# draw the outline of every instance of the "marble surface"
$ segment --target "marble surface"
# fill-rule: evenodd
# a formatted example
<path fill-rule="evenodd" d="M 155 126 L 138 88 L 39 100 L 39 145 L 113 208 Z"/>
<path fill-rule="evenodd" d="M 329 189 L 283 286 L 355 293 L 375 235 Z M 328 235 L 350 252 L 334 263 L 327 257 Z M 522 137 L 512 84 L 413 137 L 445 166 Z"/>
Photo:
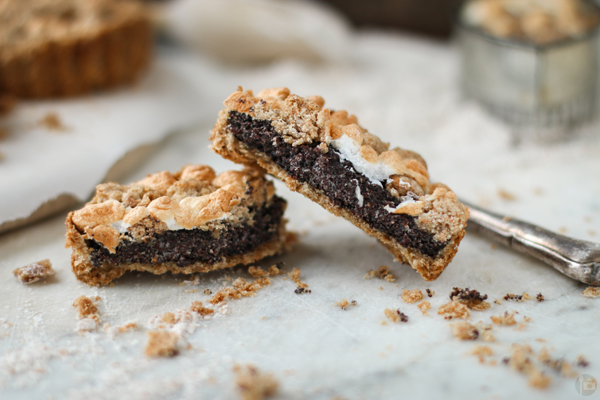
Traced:
<path fill-rule="evenodd" d="M 43 398 L 66 399 L 238 398 L 232 368 L 236 363 L 256 365 L 261 371 L 273 373 L 281 385 L 279 399 L 361 399 L 409 397 L 463 399 L 576 399 L 575 381 L 544 367 L 553 382 L 545 391 L 529 387 L 526 378 L 501 363 L 513 343 L 530 344 L 536 351 L 546 345 L 553 357 L 574 361 L 582 353 L 591 364 L 576 371 L 600 378 L 600 300 L 582 297 L 583 286 L 541 263 L 495 246 L 475 235 L 467 234 L 452 264 L 436 282 L 427 283 L 406 265 L 399 264 L 371 237 L 276 182 L 278 193 L 290 201 L 287 213 L 291 228 L 301 232 L 301 242 L 293 252 L 259 263 L 265 267 L 284 260 L 288 272 L 296 266 L 313 293 L 297 296 L 293 282 L 280 275 L 253 297 L 232 300 L 211 319 L 191 324 L 183 335 L 181 355 L 170 359 L 147 359 L 143 353 L 150 318 L 209 298 L 202 290 L 215 290 L 239 276 L 251 280 L 244 267 L 198 276 L 197 284 L 183 282 L 191 277 L 167 275 L 129 274 L 116 281 L 114 286 L 91 288 L 77 281 L 70 271 L 70 251 L 64 248 L 64 214 L 0 237 L 0 375 L 1 399 Z M 210 117 L 193 128 L 176 134 L 163 141 L 155 154 L 123 181 L 128 182 L 160 170 L 178 170 L 184 163 L 208 163 L 220 171 L 234 166 L 207 150 L 208 133 L 224 98 L 239 85 L 258 91 L 264 87 L 287 86 L 300 95 L 321 94 L 332 109 L 347 109 L 358 116 L 361 124 L 390 143 L 420 152 L 427 161 L 432 178 L 446 183 L 465 199 L 582 239 L 598 240 L 600 220 L 600 134 L 587 134 L 565 143 L 513 146 L 510 130 L 461 97 L 456 86 L 457 62 L 454 48 L 406 37 L 378 34 L 356 35 L 353 58 L 341 64 L 318 65 L 284 62 L 256 69 L 225 68 L 193 57 L 182 63 L 181 72 L 203 79 L 206 102 L 196 106 Z M 494 300 L 508 293 L 542 293 L 547 301 L 501 302 L 487 311 L 471 313 L 471 322 L 490 322 L 490 316 L 516 310 L 517 323 L 530 316 L 524 328 L 494 326 L 493 365 L 481 364 L 470 352 L 479 342 L 456 341 L 451 332 L 451 324 L 436 313 L 454 286 L 475 288 Z M 139 330 L 116 335 L 110 328 L 84 334 L 76 333 L 77 319 L 72 303 L 81 294 L 101 297 L 99 306 L 102 322 L 117 327 L 133 319 L 140 324 Z M 10 274 L 13 268 L 49 257 L 58 271 L 52 279 L 24 287 Z M 403 289 L 434 289 L 429 316 L 399 299 Z M 396 282 L 363 279 L 365 273 L 382 265 L 389 265 Z M 410 317 L 407 323 L 383 325 L 385 308 L 399 309 Z M 333 304 L 344 298 L 359 304 L 344 311 Z M 513 194 L 512 201 L 498 194 L 499 190 Z"/>

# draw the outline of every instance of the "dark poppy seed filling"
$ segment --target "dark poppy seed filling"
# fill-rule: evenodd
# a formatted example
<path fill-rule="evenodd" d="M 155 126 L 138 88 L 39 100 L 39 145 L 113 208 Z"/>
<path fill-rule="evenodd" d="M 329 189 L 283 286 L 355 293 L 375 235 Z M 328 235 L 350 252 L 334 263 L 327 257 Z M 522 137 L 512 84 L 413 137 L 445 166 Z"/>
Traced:
<path fill-rule="evenodd" d="M 155 265 L 169 262 L 173 262 L 180 267 L 185 267 L 198 262 L 214 264 L 220 261 L 225 257 L 243 254 L 254 250 L 259 246 L 266 243 L 278 235 L 286 202 L 281 198 L 274 196 L 271 206 L 249 209 L 254 212 L 253 223 L 249 224 L 234 225 L 217 231 L 194 229 L 170 230 L 159 233 L 153 233 L 143 242 L 121 240 L 114 253 L 110 253 L 105 247 L 93 240 L 86 240 L 86 244 L 92 249 L 91 260 L 94 267 L 99 267 L 106 263 L 118 264 L 138 263 Z"/>
<path fill-rule="evenodd" d="M 385 189 L 385 181 L 381 186 L 373 183 L 366 177 L 355 170 L 351 162 L 341 159 L 338 152 L 331 148 L 325 154 L 317 147 L 318 143 L 303 144 L 294 146 L 286 142 L 277 134 L 270 121 L 253 119 L 250 115 L 230 110 L 228 118 L 228 128 L 237 139 L 251 149 L 258 151 L 268 157 L 279 167 L 288 173 L 291 177 L 320 191 L 336 206 L 349 211 L 356 217 L 365 221 L 373 228 L 388 235 L 404 247 L 414 249 L 424 255 L 435 258 L 448 243 L 435 241 L 433 234 L 418 227 L 414 217 L 404 214 L 392 214 L 385 207 L 395 207 L 401 202 Z M 361 202 L 357 193 L 363 197 Z"/>

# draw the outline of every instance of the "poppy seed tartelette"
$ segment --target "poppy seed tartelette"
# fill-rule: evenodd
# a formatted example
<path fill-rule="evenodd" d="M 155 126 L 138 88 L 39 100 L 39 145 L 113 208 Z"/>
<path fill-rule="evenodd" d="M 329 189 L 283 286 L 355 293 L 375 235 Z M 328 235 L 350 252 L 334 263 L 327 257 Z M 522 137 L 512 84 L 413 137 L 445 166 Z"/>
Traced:
<path fill-rule="evenodd" d="M 356 118 L 345 111 L 332 111 L 324 107 L 324 100 L 319 96 L 304 98 L 291 94 L 287 88 L 262 90 L 257 96 L 240 88 L 227 98 L 211 135 L 212 149 L 225 158 L 248 166 L 258 165 L 282 181 L 292 190 L 299 192 L 334 214 L 343 217 L 379 240 L 398 260 L 408 263 L 427 280 L 435 280 L 451 261 L 465 232 L 468 210 L 448 187 L 439 183 L 430 183 L 426 163 L 419 154 L 398 148 L 389 149 L 389 145 L 359 126 Z"/>
<path fill-rule="evenodd" d="M 131 185 L 108 183 L 99 185 L 94 198 L 82 209 L 69 213 L 66 220 L 67 230 L 66 247 L 72 247 L 72 268 L 78 279 L 91 285 L 104 285 L 130 270 L 147 271 L 157 274 L 168 272 L 189 274 L 230 267 L 240 264 L 247 264 L 281 252 L 294 240 L 294 234 L 286 232 L 284 215 L 286 201 L 276 195 L 273 183 L 267 180 L 261 170 L 250 168 L 240 171 L 226 171 L 216 176 L 212 168 L 202 165 L 188 165 L 177 173 L 159 172 Z"/>

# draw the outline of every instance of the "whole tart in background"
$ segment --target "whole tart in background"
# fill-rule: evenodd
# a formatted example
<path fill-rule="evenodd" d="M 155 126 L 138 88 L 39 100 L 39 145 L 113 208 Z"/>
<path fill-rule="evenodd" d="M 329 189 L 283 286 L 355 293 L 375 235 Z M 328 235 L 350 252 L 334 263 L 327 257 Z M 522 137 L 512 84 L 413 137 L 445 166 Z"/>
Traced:
<path fill-rule="evenodd" d="M 86 93 L 98 89 L 104 89 L 134 82 L 149 64 L 152 48 L 152 30 L 150 20 L 143 5 L 137 1 L 119 0 L 0 0 L 0 92 L 5 92 L 23 98 L 39 98 L 72 96 Z"/>

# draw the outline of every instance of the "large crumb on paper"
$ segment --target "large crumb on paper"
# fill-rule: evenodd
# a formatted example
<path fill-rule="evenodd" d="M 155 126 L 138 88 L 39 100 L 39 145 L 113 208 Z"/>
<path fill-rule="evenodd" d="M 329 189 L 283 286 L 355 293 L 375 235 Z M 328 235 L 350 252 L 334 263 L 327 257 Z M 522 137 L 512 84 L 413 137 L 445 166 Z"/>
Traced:
<path fill-rule="evenodd" d="M 400 311 L 399 309 L 395 311 L 387 308 L 384 311 L 385 316 L 390 320 L 395 323 L 402 322 L 408 322 L 408 316 Z"/>
<path fill-rule="evenodd" d="M 66 129 L 57 113 L 47 113 L 43 118 L 38 121 L 38 125 L 39 125 L 49 130 L 56 131 L 65 131 Z"/>
<path fill-rule="evenodd" d="M 283 261 L 279 263 L 271 266 L 266 271 L 261 268 L 262 267 L 249 266 L 248 271 L 253 278 L 258 278 L 278 275 L 283 272 L 282 268 L 284 265 Z"/>
<path fill-rule="evenodd" d="M 197 313 L 202 316 L 205 316 L 210 315 L 214 313 L 214 310 L 203 306 L 203 303 L 200 301 L 194 301 L 191 306 L 190 310 Z"/>
<path fill-rule="evenodd" d="M 457 301 L 467 306 L 469 309 L 477 311 L 482 311 L 490 308 L 490 304 L 485 301 L 488 297 L 486 293 L 482 295 L 479 291 L 475 290 L 471 290 L 468 288 L 462 289 L 455 286 L 449 296 L 452 301 Z"/>
<path fill-rule="evenodd" d="M 411 304 L 422 300 L 423 298 L 423 294 L 420 289 L 415 289 L 413 290 L 403 290 L 401 297 L 404 302 Z"/>
<path fill-rule="evenodd" d="M 469 322 L 466 321 L 457 322 L 452 325 L 452 332 L 454 336 L 458 339 L 463 340 L 476 340 L 479 336 L 479 332 L 477 328 Z"/>
<path fill-rule="evenodd" d="M 288 275 L 297 286 L 297 288 L 295 292 L 298 294 L 305 293 L 309 293 L 312 291 L 308 290 L 308 285 L 300 279 L 301 272 L 299 268 L 293 268 L 293 269 Z M 299 290 L 302 289 L 304 290 Z"/>
<path fill-rule="evenodd" d="M 220 303 L 228 299 L 238 299 L 242 297 L 249 297 L 254 296 L 256 292 L 271 283 L 268 277 L 259 278 L 252 282 L 248 282 L 241 277 L 236 279 L 230 287 L 227 287 L 216 292 L 209 301 L 212 305 Z"/>
<path fill-rule="evenodd" d="M 505 313 L 498 316 L 492 316 L 490 317 L 493 323 L 499 325 L 505 325 L 509 326 L 516 325 L 516 321 L 514 317 L 514 312 L 509 314 L 507 311 Z"/>
<path fill-rule="evenodd" d="M 29 284 L 46 278 L 54 274 L 54 269 L 53 271 L 52 265 L 48 258 L 44 260 L 40 261 L 15 269 L 13 273 L 17 278 L 20 281 L 25 284 Z"/>
<path fill-rule="evenodd" d="M 421 311 L 423 315 L 428 315 L 428 312 L 431 308 L 431 304 L 427 301 L 423 301 L 423 302 L 417 305 L 417 306 Z"/>
<path fill-rule="evenodd" d="M 86 318 L 99 319 L 99 315 L 97 306 L 96 305 L 101 298 L 97 295 L 94 300 L 93 300 L 83 295 L 74 300 L 73 306 L 77 309 L 78 313 L 78 318 L 83 319 L 81 318 Z"/>
<path fill-rule="evenodd" d="M 551 378 L 546 375 L 535 366 L 532 361 L 533 351 L 529 345 L 525 345 L 513 344 L 511 357 L 504 360 L 508 363 L 509 367 L 518 372 L 527 376 L 529 385 L 535 388 L 544 389 L 548 387 L 551 383 Z"/>
<path fill-rule="evenodd" d="M 93 300 L 83 295 L 74 300 L 73 305 L 78 312 L 79 321 L 76 330 L 81 333 L 89 332 L 96 330 L 100 323 L 99 311 L 96 305 L 101 298 L 97 295 Z"/>
<path fill-rule="evenodd" d="M 233 368 L 236 375 L 235 383 L 240 395 L 243 400 L 261 400 L 276 395 L 279 389 L 279 384 L 272 374 L 262 373 L 254 365 L 247 365 L 244 367 L 238 365 Z"/>
<path fill-rule="evenodd" d="M 355 306 L 358 304 L 356 300 L 349 301 L 345 298 L 338 302 L 335 302 L 335 305 L 340 307 L 342 310 L 346 310 L 348 306 Z"/>
<path fill-rule="evenodd" d="M 584 296 L 590 298 L 596 298 L 600 297 L 600 287 L 591 287 L 591 286 L 587 288 L 582 292 L 583 297 Z"/>
<path fill-rule="evenodd" d="M 145 349 L 145 355 L 149 357 L 171 357 L 177 355 L 179 351 L 178 351 L 177 347 L 178 335 L 173 332 L 164 331 L 160 330 L 161 331 L 151 331 L 147 333 L 148 339 Z"/>
<path fill-rule="evenodd" d="M 470 314 L 468 307 L 464 304 L 460 302 L 456 301 L 452 301 L 442 306 L 438 309 L 438 315 L 443 315 L 445 319 L 461 318 L 464 319 L 469 318 Z"/>
<path fill-rule="evenodd" d="M 370 270 L 365 274 L 364 279 L 368 280 L 374 278 L 383 279 L 389 282 L 393 282 L 395 281 L 395 277 L 393 276 L 389 270 L 389 266 L 381 265 L 377 271 L 371 270 Z"/>

